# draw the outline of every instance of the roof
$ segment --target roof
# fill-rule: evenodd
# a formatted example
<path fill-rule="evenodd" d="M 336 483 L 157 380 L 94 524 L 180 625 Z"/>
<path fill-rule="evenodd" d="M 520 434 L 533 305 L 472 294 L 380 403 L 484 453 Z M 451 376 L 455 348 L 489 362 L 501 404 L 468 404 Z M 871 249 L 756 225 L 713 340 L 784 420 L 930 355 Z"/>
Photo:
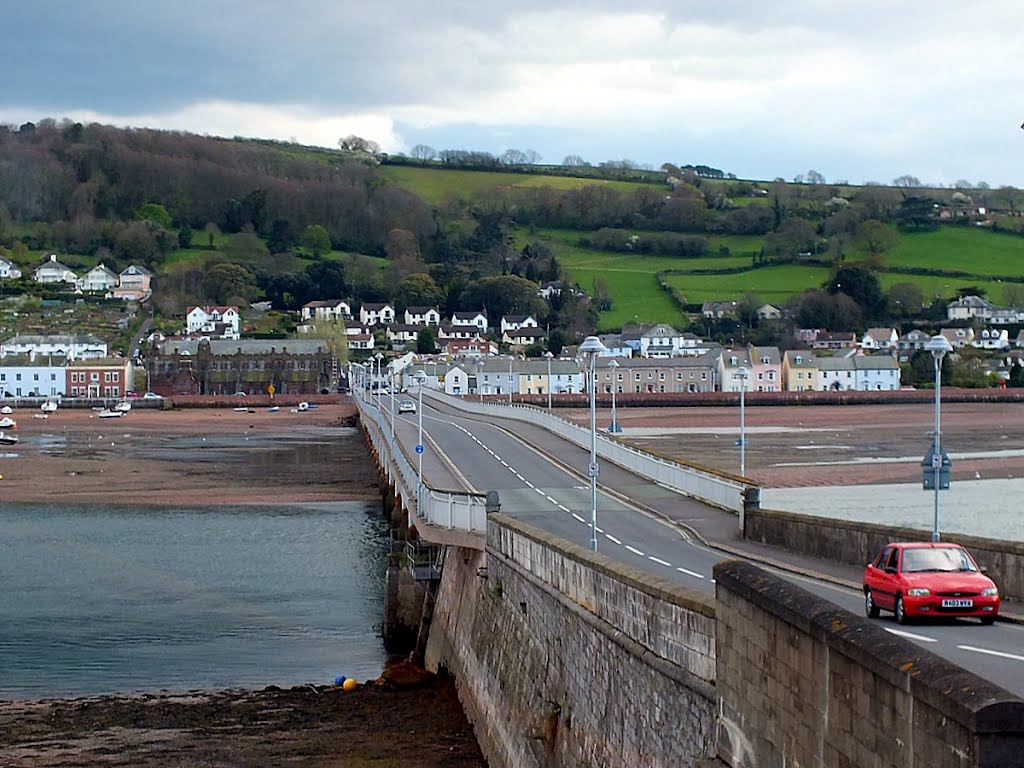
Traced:
<path fill-rule="evenodd" d="M 369 302 L 362 304 L 361 311 L 374 311 L 379 312 L 385 308 L 389 308 L 393 310 L 393 306 L 389 303 L 370 303 Z"/>
<path fill-rule="evenodd" d="M 4 341 L 3 345 L 28 345 L 61 344 L 73 345 L 78 344 L 106 344 L 103 340 L 94 335 L 88 334 L 70 334 L 36 335 L 25 334 L 12 337 Z"/>
<path fill-rule="evenodd" d="M 487 315 L 483 310 L 479 310 L 475 311 L 456 311 L 452 313 L 452 319 L 474 319 L 480 315 L 486 319 Z"/>
<path fill-rule="evenodd" d="M 130 265 L 120 272 L 121 275 L 129 274 L 137 274 L 145 276 L 152 276 L 153 273 L 141 265 Z"/>
<path fill-rule="evenodd" d="M 440 314 L 438 308 L 435 306 L 409 306 L 404 310 L 411 314 L 415 314 L 422 315 L 432 311 L 436 313 Z"/>
<path fill-rule="evenodd" d="M 647 338 L 658 337 L 680 337 L 681 333 L 669 325 L 664 323 L 651 326 L 642 332 L 641 337 Z"/>
<path fill-rule="evenodd" d="M 784 357 L 787 362 L 789 367 L 813 367 L 817 366 L 818 358 L 813 352 L 806 350 L 788 350 L 784 353 Z M 800 363 L 796 362 L 796 357 L 800 357 Z"/>
<path fill-rule="evenodd" d="M 508 323 L 521 323 L 528 319 L 534 319 L 532 315 L 526 314 L 516 314 L 512 315 L 506 315 L 502 317 L 502 321 Z"/>
<path fill-rule="evenodd" d="M 193 310 L 198 309 L 202 310 L 206 314 L 212 314 L 215 312 L 220 314 L 224 314 L 228 311 L 232 310 L 237 313 L 239 311 L 237 306 L 218 306 L 209 305 L 205 306 L 188 306 L 186 314 L 190 314 Z"/>
<path fill-rule="evenodd" d="M 325 341 L 318 339 L 248 339 L 233 340 L 215 339 L 207 341 L 195 339 L 183 339 L 164 342 L 160 347 L 161 354 L 168 355 L 187 353 L 193 355 L 197 353 L 201 343 L 208 343 L 212 355 L 258 355 L 275 353 L 298 355 L 314 355 L 326 351 Z"/>
<path fill-rule="evenodd" d="M 752 346 L 750 349 L 751 359 L 760 364 L 761 358 L 769 358 L 768 364 L 779 364 L 781 360 L 780 350 L 774 346 Z"/>

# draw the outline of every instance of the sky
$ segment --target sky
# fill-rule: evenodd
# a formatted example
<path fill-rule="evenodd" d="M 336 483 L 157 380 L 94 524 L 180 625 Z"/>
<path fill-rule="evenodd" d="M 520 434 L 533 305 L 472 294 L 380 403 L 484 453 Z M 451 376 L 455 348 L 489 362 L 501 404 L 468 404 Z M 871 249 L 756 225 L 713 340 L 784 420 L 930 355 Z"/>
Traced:
<path fill-rule="evenodd" d="M 507 149 L 533 150 L 548 164 L 574 154 L 593 164 L 621 159 L 648 166 L 706 164 L 745 179 L 791 179 L 814 169 L 830 181 L 887 183 L 907 173 L 928 184 L 978 183 L 1024 187 L 1024 2 L 1014 1 L 829 0 L 634 0 L 630 3 L 601 0 L 375 0 L 179 0 L 154 3 L 135 0 L 6 0 L 0 54 L 0 122 L 17 124 L 47 118 L 186 131 L 205 135 L 271 138 L 336 148 L 340 138 L 352 134 L 376 141 L 386 153 L 408 153 L 415 145 L 503 154 Z"/>

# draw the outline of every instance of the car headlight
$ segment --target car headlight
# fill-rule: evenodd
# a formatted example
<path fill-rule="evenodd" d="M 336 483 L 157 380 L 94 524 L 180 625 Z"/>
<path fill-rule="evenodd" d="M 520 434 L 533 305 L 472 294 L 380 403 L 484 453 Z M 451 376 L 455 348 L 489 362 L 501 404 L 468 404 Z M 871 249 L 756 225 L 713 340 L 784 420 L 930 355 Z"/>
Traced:
<path fill-rule="evenodd" d="M 990 587 L 982 590 L 981 595 L 985 597 L 998 597 L 998 589 L 995 587 Z"/>
<path fill-rule="evenodd" d="M 918 587 L 910 588 L 907 591 L 908 596 L 917 597 L 924 597 L 930 595 L 930 591 L 928 588 Z"/>

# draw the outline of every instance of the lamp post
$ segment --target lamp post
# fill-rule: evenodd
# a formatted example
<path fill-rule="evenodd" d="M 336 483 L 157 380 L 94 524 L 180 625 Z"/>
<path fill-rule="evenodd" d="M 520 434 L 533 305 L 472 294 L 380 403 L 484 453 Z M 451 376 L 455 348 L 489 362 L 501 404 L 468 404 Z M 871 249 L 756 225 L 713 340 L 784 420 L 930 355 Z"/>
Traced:
<path fill-rule="evenodd" d="M 374 357 L 376 364 L 376 375 L 375 380 L 373 383 L 373 388 L 376 389 L 378 411 L 381 411 L 381 394 L 380 390 L 382 361 L 384 357 L 382 353 L 378 352 Z"/>
<path fill-rule="evenodd" d="M 423 388 L 427 378 L 426 374 L 421 370 L 415 374 L 415 380 L 418 385 L 418 405 L 417 409 L 418 425 L 418 436 L 416 448 L 417 458 L 418 494 L 422 489 L 423 482 L 422 477 L 422 463 L 423 453 L 425 449 L 423 442 L 423 413 L 422 400 Z"/>
<path fill-rule="evenodd" d="M 547 361 L 547 390 L 548 400 L 547 407 L 550 414 L 552 407 L 552 393 L 551 370 L 551 362 L 553 355 L 549 349 L 543 354 Z"/>
<path fill-rule="evenodd" d="M 934 363 L 935 379 L 934 422 L 934 449 L 932 463 L 934 474 L 934 514 L 933 521 L 932 542 L 940 542 L 939 523 L 939 503 L 940 477 L 943 461 L 941 446 L 940 400 L 941 396 L 941 370 L 943 358 L 947 353 L 952 351 L 952 345 L 942 334 L 936 334 L 924 345 L 924 349 L 932 354 Z"/>
<path fill-rule="evenodd" d="M 740 475 L 745 476 L 745 404 L 745 396 L 746 382 L 749 376 L 749 372 L 745 367 L 741 367 L 734 373 L 734 378 L 740 379 L 740 436 L 739 440 L 740 454 Z"/>
<path fill-rule="evenodd" d="M 482 404 L 483 401 L 483 391 L 482 378 L 484 367 L 484 361 L 481 357 L 477 362 L 477 383 L 479 399 Z"/>
<path fill-rule="evenodd" d="M 616 370 L 619 366 L 618 362 L 614 359 L 609 361 L 608 368 L 610 369 L 612 402 L 611 411 L 611 423 L 609 429 L 610 433 L 616 434 L 621 432 L 621 428 L 617 422 L 616 399 Z"/>
<path fill-rule="evenodd" d="M 509 404 L 512 405 L 513 401 L 513 392 L 512 388 L 513 374 L 513 357 L 510 353 L 509 362 Z"/>
<path fill-rule="evenodd" d="M 596 381 L 595 376 L 597 356 L 607 349 L 596 336 L 588 336 L 579 347 L 579 352 L 587 356 L 587 374 L 589 391 L 590 421 L 590 463 L 588 469 L 591 488 L 591 548 L 595 553 L 598 549 L 597 538 L 597 497 L 596 486 L 599 470 L 596 454 Z"/>
<path fill-rule="evenodd" d="M 394 441 L 395 435 L 395 400 L 394 396 L 395 382 L 395 372 L 389 365 L 390 395 L 390 411 L 391 433 L 392 441 Z"/>

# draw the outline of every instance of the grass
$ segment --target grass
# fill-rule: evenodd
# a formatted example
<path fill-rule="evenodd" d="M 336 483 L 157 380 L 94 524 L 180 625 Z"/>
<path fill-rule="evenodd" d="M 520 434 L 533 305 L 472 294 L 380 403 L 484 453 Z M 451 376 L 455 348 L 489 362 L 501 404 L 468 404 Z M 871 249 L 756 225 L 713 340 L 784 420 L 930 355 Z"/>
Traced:
<path fill-rule="evenodd" d="M 602 185 L 621 191 L 628 191 L 643 187 L 664 190 L 662 185 L 609 180 L 554 176 L 415 167 L 411 166 L 382 166 L 379 170 L 382 177 L 412 192 L 430 204 L 438 204 L 453 196 L 466 200 L 476 199 L 493 190 L 513 187 L 528 188 L 549 187 L 555 189 L 572 189 L 589 185 Z"/>
<path fill-rule="evenodd" d="M 738 299 L 748 291 L 755 293 L 763 300 L 776 306 L 781 306 L 792 296 L 808 288 L 818 287 L 828 278 L 828 270 L 821 267 L 794 265 L 778 265 L 736 274 L 699 276 L 673 275 L 665 277 L 668 283 L 682 292 L 688 303 L 702 303 L 709 300 L 719 300 Z"/>
<path fill-rule="evenodd" d="M 886 262 L 889 266 L 919 267 L 952 271 L 962 271 L 983 275 L 1024 275 L 1024 238 L 1009 234 L 995 233 L 977 228 L 945 226 L 935 231 L 902 234 L 900 243 L 886 255 Z"/>

